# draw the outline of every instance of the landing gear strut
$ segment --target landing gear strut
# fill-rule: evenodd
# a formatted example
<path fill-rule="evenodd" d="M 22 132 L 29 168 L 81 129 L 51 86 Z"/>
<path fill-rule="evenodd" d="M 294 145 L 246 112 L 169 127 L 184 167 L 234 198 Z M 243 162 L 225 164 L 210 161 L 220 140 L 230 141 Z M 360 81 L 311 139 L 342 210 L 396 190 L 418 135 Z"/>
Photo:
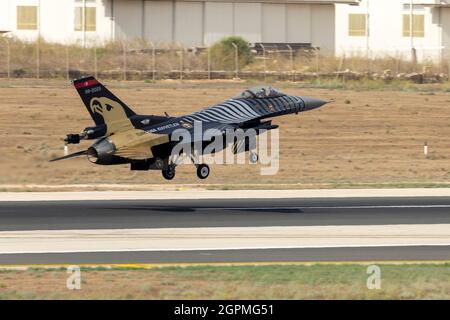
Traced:
<path fill-rule="evenodd" d="M 177 165 L 181 163 L 182 156 L 176 156 L 172 158 L 167 158 L 164 160 L 164 164 L 161 170 L 163 177 L 167 180 L 172 180 L 175 176 L 175 169 Z M 197 168 L 196 172 L 199 179 L 205 179 L 209 176 L 210 172 L 210 167 L 206 164 L 197 164 L 197 159 L 193 156 L 191 154 L 190 158 L 192 162 L 196 167 Z"/>

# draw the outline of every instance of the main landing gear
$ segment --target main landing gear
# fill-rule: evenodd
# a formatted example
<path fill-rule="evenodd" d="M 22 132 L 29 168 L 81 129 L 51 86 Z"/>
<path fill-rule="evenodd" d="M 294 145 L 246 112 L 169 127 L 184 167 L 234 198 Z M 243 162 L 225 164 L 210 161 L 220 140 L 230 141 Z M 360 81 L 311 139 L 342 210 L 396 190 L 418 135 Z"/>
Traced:
<path fill-rule="evenodd" d="M 159 164 L 159 168 L 161 168 L 162 176 L 167 180 L 172 180 L 175 176 L 176 166 L 181 163 L 182 156 L 178 156 L 170 159 L 169 158 Z M 191 155 L 190 158 L 192 162 L 196 167 L 196 173 L 198 178 L 203 180 L 209 177 L 210 171 L 210 167 L 206 164 L 199 164 L 196 158 Z M 249 159 L 250 163 L 255 164 L 258 162 L 259 158 L 258 154 L 252 150 L 249 155 Z"/>
<path fill-rule="evenodd" d="M 170 160 L 166 160 L 166 162 L 162 169 L 161 168 L 162 176 L 167 180 L 172 180 L 175 176 L 176 170 L 175 170 L 177 165 L 181 162 L 180 157 L 176 157 L 175 161 Z M 196 172 L 199 179 L 205 179 L 209 176 L 210 172 L 210 167 L 206 164 L 196 164 L 195 160 L 192 156 L 191 159 L 193 163 L 194 163 L 197 169 Z"/>
<path fill-rule="evenodd" d="M 162 168 L 162 173 L 163 177 L 167 180 L 172 180 L 175 176 L 175 167 L 174 165 L 170 165 L 163 169 Z"/>

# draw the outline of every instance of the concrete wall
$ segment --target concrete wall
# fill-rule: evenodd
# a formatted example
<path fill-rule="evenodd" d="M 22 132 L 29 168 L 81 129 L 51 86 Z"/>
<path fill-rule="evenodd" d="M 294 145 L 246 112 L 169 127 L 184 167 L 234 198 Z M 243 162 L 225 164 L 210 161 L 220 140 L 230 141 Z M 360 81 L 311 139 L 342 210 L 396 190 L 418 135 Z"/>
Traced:
<path fill-rule="evenodd" d="M 3 31 L 12 30 L 12 25 L 10 14 L 9 16 L 10 11 L 9 6 L 10 8 L 10 2 L 8 1 L 0 1 L 0 31 Z"/>
<path fill-rule="evenodd" d="M 324 51 L 334 53 L 335 49 L 335 10 L 334 6 L 323 6 L 325 5 L 317 6 L 311 6 L 311 42 L 313 46 L 319 47 Z"/>
<path fill-rule="evenodd" d="M 151 39 L 155 42 L 164 42 L 168 43 L 172 42 L 174 37 L 173 22 L 173 2 L 169 1 L 145 1 L 145 39 Z"/>
<path fill-rule="evenodd" d="M 287 36 L 286 36 L 288 24 L 286 14 L 286 4 L 263 4 L 262 7 L 261 27 L 262 39 L 263 42 L 286 42 Z"/>
<path fill-rule="evenodd" d="M 175 31 L 174 36 L 174 42 L 182 44 L 186 46 L 199 46 L 203 45 L 203 2 L 187 2 L 175 1 L 174 27 Z"/>
<path fill-rule="evenodd" d="M 301 5 L 286 4 L 286 16 L 287 32 L 286 37 L 288 42 L 307 43 L 311 43 L 311 24 L 312 18 L 310 5 Z M 332 33 L 334 33 L 334 25 L 333 29 Z M 302 32 L 298 32 L 299 29 Z"/>
<path fill-rule="evenodd" d="M 234 4 L 230 3 L 218 3 L 207 2 L 205 5 L 205 31 L 204 40 L 206 44 L 212 43 L 230 34 L 234 34 Z"/>
<path fill-rule="evenodd" d="M 144 25 L 143 24 L 143 11 L 142 0 L 129 0 L 125 1 L 114 1 L 114 11 L 115 31 L 115 35 L 116 39 L 139 38 L 143 36 Z"/>
<path fill-rule="evenodd" d="M 98 0 L 95 2 L 87 2 L 87 6 L 96 6 L 96 26 L 97 30 L 93 32 L 74 31 L 75 11 L 75 6 L 83 3 L 71 0 L 0 0 L 0 30 L 3 29 L 11 30 L 13 35 L 25 40 L 35 40 L 39 35 L 48 41 L 64 43 L 85 42 L 90 43 L 107 40 L 111 39 L 112 34 L 111 29 L 112 25 L 108 11 L 110 9 L 109 0 Z M 17 6 L 21 5 L 38 6 L 38 30 L 17 30 Z M 6 17 L 4 20 L 3 15 Z"/>
<path fill-rule="evenodd" d="M 40 0 L 40 12 L 41 20 L 39 32 L 35 30 L 16 30 L 16 5 L 38 5 L 39 0 L 0 0 L 0 17 L 5 15 L 5 19 L 0 19 L 1 23 L 13 30 L 13 34 L 24 39 L 35 39 L 39 33 L 47 40 L 57 42 L 92 43 L 120 39 L 144 38 L 157 43 L 177 43 L 187 46 L 204 46 L 209 45 L 228 35 L 239 35 L 251 42 L 304 42 L 330 50 L 335 50 L 334 4 L 305 4 L 265 2 L 206 1 L 104 0 L 87 1 L 87 6 L 95 6 L 97 14 L 96 32 L 74 31 L 75 5 L 81 5 L 84 1 L 66 0 Z"/>
<path fill-rule="evenodd" d="M 144 0 L 134 0 L 120 1 L 116 0 L 114 8 L 116 25 L 115 38 L 137 38 L 143 37 L 156 43 L 167 42 L 173 42 L 189 46 L 204 46 L 209 45 L 228 35 L 239 35 L 251 42 L 300 42 L 309 43 L 334 51 L 334 5 L 324 5 L 245 2 L 164 1 Z"/>
<path fill-rule="evenodd" d="M 362 0 L 360 6 L 336 5 L 336 54 L 354 54 L 367 55 L 367 51 L 370 56 L 401 56 L 405 58 L 410 58 L 411 54 L 411 44 L 410 37 L 403 37 L 403 25 L 402 18 L 403 14 L 409 14 L 409 10 L 404 10 L 403 5 L 404 1 L 398 0 Z M 414 11 L 414 14 L 423 14 L 425 19 L 425 35 L 423 38 L 417 37 L 413 37 L 413 45 L 417 51 L 418 59 L 432 59 L 440 57 L 441 35 L 441 30 L 439 18 L 439 10 L 428 7 Z M 348 17 L 349 13 L 360 13 L 364 14 L 369 10 L 369 37 L 363 36 L 348 36 Z"/>
<path fill-rule="evenodd" d="M 450 60 L 450 8 L 442 8 L 441 11 L 442 34 L 442 46 L 444 46 L 443 53 L 443 58 Z"/>

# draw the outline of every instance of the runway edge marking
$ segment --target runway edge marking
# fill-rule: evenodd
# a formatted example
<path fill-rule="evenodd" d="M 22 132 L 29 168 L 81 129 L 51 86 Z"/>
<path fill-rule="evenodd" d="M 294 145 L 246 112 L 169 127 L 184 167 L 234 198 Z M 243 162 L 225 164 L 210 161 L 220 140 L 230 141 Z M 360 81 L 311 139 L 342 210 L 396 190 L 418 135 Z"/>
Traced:
<path fill-rule="evenodd" d="M 161 269 L 173 267 L 193 267 L 210 266 L 214 267 L 253 266 L 272 266 L 279 265 L 283 266 L 294 265 L 302 266 L 323 265 L 368 265 L 375 264 L 388 265 L 392 264 L 396 265 L 437 264 L 450 264 L 450 260 L 368 260 L 366 261 L 310 261 L 278 262 L 222 262 L 180 263 L 171 263 L 127 264 L 46 264 L 16 265 L 0 265 L 0 270 L 16 270 L 25 271 L 29 269 L 57 269 L 66 267 L 76 265 L 82 268 L 103 268 L 112 270 L 117 269 Z"/>

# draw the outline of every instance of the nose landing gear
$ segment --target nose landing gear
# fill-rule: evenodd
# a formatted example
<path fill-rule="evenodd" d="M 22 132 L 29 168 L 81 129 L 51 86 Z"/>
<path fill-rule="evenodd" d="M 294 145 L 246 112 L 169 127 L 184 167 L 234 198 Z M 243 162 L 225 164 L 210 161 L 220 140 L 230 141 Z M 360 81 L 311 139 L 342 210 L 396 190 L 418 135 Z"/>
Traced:
<path fill-rule="evenodd" d="M 250 152 L 249 157 L 249 159 L 250 163 L 255 164 L 258 162 L 259 158 L 258 154 L 255 152 Z"/>
<path fill-rule="evenodd" d="M 209 166 L 205 164 L 199 164 L 201 165 L 197 165 L 197 174 L 198 178 L 203 179 L 205 179 L 209 176 L 210 170 Z"/>

